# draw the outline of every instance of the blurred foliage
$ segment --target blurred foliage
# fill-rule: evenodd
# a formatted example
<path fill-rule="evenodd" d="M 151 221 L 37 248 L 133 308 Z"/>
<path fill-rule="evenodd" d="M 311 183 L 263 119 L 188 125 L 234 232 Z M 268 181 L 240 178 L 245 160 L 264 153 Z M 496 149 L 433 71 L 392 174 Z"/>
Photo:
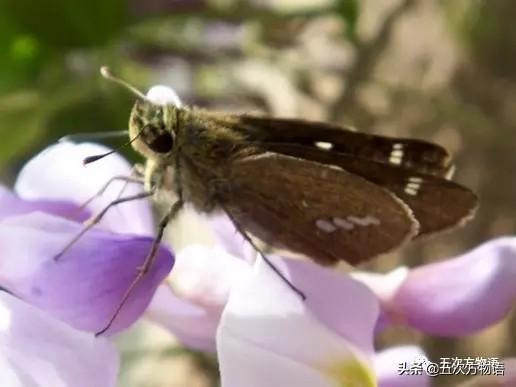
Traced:
<path fill-rule="evenodd" d="M 165 57 L 178 56 L 195 62 L 220 61 L 224 58 L 241 57 L 253 47 L 244 47 L 245 42 L 232 41 L 231 31 L 241 29 L 241 23 L 253 24 L 253 30 L 271 43 L 280 40 L 285 24 L 292 20 L 304 23 L 309 19 L 336 12 L 347 25 L 345 34 L 350 40 L 355 38 L 359 4 L 354 0 L 341 0 L 316 7 L 280 11 L 257 6 L 246 2 L 207 3 L 200 1 L 180 2 L 128 2 L 124 0 L 63 1 L 55 0 L 34 3 L 27 0 L 0 0 L 0 48 L 5 55 L 0 56 L 0 132 L 5 140 L 0 145 L 0 166 L 23 160 L 27 154 L 65 134 L 81 131 L 96 131 L 124 127 L 126 114 L 121 108 L 128 103 L 131 97 L 118 90 L 109 90 L 98 81 L 97 70 L 103 63 L 108 63 L 133 82 L 148 85 L 154 66 Z M 226 47 L 217 47 L 216 39 L 210 42 L 210 34 L 218 29 L 229 42 L 218 42 Z"/>
<path fill-rule="evenodd" d="M 157 82 L 172 85 L 186 103 L 232 111 L 254 111 L 345 123 L 382 134 L 423 138 L 441 143 L 455 154 L 458 166 L 458 180 L 475 189 L 481 197 L 481 208 L 476 220 L 463 230 L 416 244 L 405 251 L 411 265 L 457 253 L 497 235 L 514 234 L 516 226 L 513 201 L 516 196 L 514 145 L 516 126 L 516 2 L 509 0 L 461 0 L 453 1 L 395 0 L 387 2 L 350 0 L 323 0 L 305 1 L 283 0 L 49 0 L 41 3 L 25 0 L 0 0 L 0 168 L 4 181 L 10 181 L 24 161 L 65 134 L 125 129 L 133 95 L 101 79 L 97 70 L 105 63 L 142 90 Z M 424 340 L 412 332 L 398 332 L 381 340 L 382 344 L 419 339 L 433 357 L 460 355 L 515 355 L 516 319 L 497 328 L 496 347 L 489 333 L 470 339 L 465 346 L 460 341 L 429 338 Z M 388 270 L 400 264 L 400 254 L 374 262 L 375 269 Z M 137 158 L 129 149 L 122 150 L 129 158 Z"/>
<path fill-rule="evenodd" d="M 112 124 L 108 115 L 98 115 L 98 87 L 92 84 L 89 65 L 90 56 L 95 56 L 117 38 L 127 22 L 126 4 L 124 0 L 105 1 L 99 0 L 84 2 L 80 0 L 35 2 L 23 0 L 0 0 L 0 48 L 4 54 L 0 58 L 0 111 L 2 142 L 0 146 L 0 166 L 17 159 L 40 145 L 46 139 L 53 140 L 63 134 L 98 126 L 101 118 L 106 118 L 106 124 Z M 84 113 L 71 120 L 63 121 L 61 117 L 78 110 Z M 95 59 L 91 65 L 97 66 Z"/>
<path fill-rule="evenodd" d="M 17 33 L 31 38 L 47 50 L 69 50 L 69 49 L 102 45 L 119 34 L 125 23 L 126 5 L 124 0 L 114 0 L 108 1 L 94 0 L 86 2 L 78 0 L 63 1 L 59 0 L 48 0 L 44 2 L 36 2 L 25 0 L 2 0 L 1 4 L 3 17 L 16 29 Z"/>
<path fill-rule="evenodd" d="M 357 38 L 357 25 L 359 14 L 359 4 L 358 0 L 336 0 L 336 11 L 343 19 L 345 24 L 346 32 L 346 36 L 350 41 L 355 42 Z"/>
<path fill-rule="evenodd" d="M 510 48 L 516 47 L 516 30 L 513 24 L 516 15 L 514 3 L 504 0 L 500 1 L 478 0 L 472 5 L 470 1 L 443 2 L 451 21 L 456 25 L 455 32 L 474 59 L 476 65 L 487 67 L 494 76 L 514 79 L 514 69 L 516 65 L 516 50 Z"/>

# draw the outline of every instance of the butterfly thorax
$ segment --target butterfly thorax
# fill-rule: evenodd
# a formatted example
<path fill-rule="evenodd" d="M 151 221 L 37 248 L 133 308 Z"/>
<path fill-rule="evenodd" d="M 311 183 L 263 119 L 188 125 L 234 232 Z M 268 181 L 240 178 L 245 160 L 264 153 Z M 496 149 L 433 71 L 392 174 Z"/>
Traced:
<path fill-rule="evenodd" d="M 242 146 L 245 142 L 242 134 L 223 124 L 230 121 L 223 114 L 210 113 L 194 108 L 180 108 L 173 105 L 159 105 L 143 100 L 138 100 L 133 107 L 129 124 L 131 138 L 135 139 L 132 143 L 133 147 L 148 160 L 147 164 L 153 169 L 147 172 L 146 180 L 159 181 L 157 189 L 171 190 L 204 213 L 212 211 L 218 199 L 225 190 L 229 172 L 228 168 L 233 158 L 241 156 L 238 151 L 240 147 L 250 150 L 251 148 Z"/>
<path fill-rule="evenodd" d="M 246 145 L 246 138 L 227 124 L 229 121 L 225 115 L 216 113 L 209 113 L 201 109 L 193 108 L 185 108 L 180 111 L 176 135 L 176 165 L 176 172 L 178 176 L 175 187 L 181 187 L 185 201 L 192 203 L 199 211 L 210 212 L 214 210 L 218 204 L 231 194 L 229 191 L 231 171 L 231 166 L 236 158 L 246 157 L 244 152 L 248 152 L 252 149 Z"/>

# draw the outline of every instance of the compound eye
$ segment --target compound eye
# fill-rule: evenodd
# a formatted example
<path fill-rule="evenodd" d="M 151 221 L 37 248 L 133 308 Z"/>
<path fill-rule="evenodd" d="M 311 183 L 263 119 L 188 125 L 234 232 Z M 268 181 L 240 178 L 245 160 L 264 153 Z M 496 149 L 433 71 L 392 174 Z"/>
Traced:
<path fill-rule="evenodd" d="M 143 140 L 150 149 L 155 152 L 160 153 L 166 153 L 170 152 L 173 148 L 174 142 L 173 136 L 168 132 L 160 128 L 153 126 L 147 125 L 143 130 L 142 136 Z"/>

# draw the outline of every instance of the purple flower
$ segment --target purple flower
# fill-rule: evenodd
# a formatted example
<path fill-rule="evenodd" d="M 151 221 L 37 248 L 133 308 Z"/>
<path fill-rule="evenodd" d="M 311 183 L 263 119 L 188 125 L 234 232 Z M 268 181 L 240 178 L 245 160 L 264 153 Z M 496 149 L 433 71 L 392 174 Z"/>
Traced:
<path fill-rule="evenodd" d="M 392 349 L 387 353 L 373 354 L 373 331 L 376 323 L 379 305 L 373 294 L 363 285 L 344 274 L 331 271 L 308 262 L 272 257 L 277 267 L 305 292 L 308 301 L 302 301 L 260 258 L 252 265 L 218 248 L 191 246 L 178 253 L 176 266 L 167 285 L 160 288 L 148 310 L 148 317 L 166 326 L 187 345 L 200 349 L 217 350 L 222 378 L 222 386 L 227 387 L 242 385 L 251 386 L 279 386 L 290 385 L 319 387 L 347 382 L 362 386 L 375 386 L 378 378 L 381 387 L 400 386 L 425 387 L 430 383 L 425 375 L 409 376 L 397 374 L 398 364 L 403 361 L 411 362 L 423 353 L 415 347 Z"/>
<path fill-rule="evenodd" d="M 390 324 L 405 324 L 427 333 L 444 336 L 461 336 L 477 332 L 499 321 L 509 313 L 516 299 L 516 238 L 506 237 L 492 240 L 461 256 L 448 260 L 422 266 L 411 270 L 399 269 L 388 275 L 378 275 L 361 273 L 356 276 L 368 284 L 376 293 L 382 304 L 383 312 L 380 329 Z"/>
<path fill-rule="evenodd" d="M 167 327 L 188 345 L 207 350 L 217 349 L 224 387 L 241 384 L 252 385 L 253 378 L 267 377 L 271 385 L 299 385 L 298 375 L 304 375 L 315 387 L 350 373 L 366 386 L 371 375 L 376 375 L 380 386 L 429 386 L 431 380 L 425 375 L 407 376 L 396 373 L 401 362 L 411 364 L 424 353 L 416 347 L 391 348 L 375 355 L 372 350 L 373 330 L 378 331 L 381 324 L 405 323 L 427 332 L 452 335 L 462 335 L 489 326 L 505 316 L 514 302 L 514 269 L 515 259 L 514 238 L 504 238 L 492 241 L 458 258 L 410 270 L 401 268 L 387 275 L 355 273 L 355 277 L 373 289 L 376 297 L 366 296 L 367 291 L 346 275 L 332 272 L 311 263 L 274 257 L 276 264 L 308 297 L 304 304 L 259 258 L 253 265 L 246 245 L 226 219 L 217 218 L 211 222 L 216 226 L 215 233 L 227 248 L 190 247 L 178 253 L 176 269 L 149 308 L 149 316 Z M 327 329 L 341 337 L 335 338 L 340 354 L 324 336 Z M 343 374 L 327 373 L 331 358 Z M 357 373 L 343 365 L 345 351 L 351 364 L 357 365 Z M 368 310 L 379 308 L 380 316 L 376 313 L 360 315 L 361 308 Z M 483 307 L 486 313 L 478 313 Z"/>
<path fill-rule="evenodd" d="M 427 387 L 431 382 L 426 375 L 399 375 L 397 371 L 401 362 L 411 363 L 425 354 L 417 347 L 390 348 L 376 354 L 373 345 L 375 333 L 390 324 L 406 324 L 432 334 L 463 335 L 485 328 L 504 317 L 513 305 L 516 293 L 513 279 L 516 273 L 516 238 L 503 238 L 489 242 L 460 257 L 410 270 L 401 268 L 387 275 L 354 272 L 355 278 L 305 261 L 270 256 L 276 267 L 308 297 L 304 302 L 245 242 L 225 217 L 209 218 L 219 244 L 212 247 L 193 245 L 178 251 L 174 270 L 164 282 L 173 262 L 173 256 L 162 245 L 151 271 L 137 287 L 109 332 L 114 333 L 130 325 L 147 308 L 147 317 L 165 326 L 185 344 L 198 349 L 217 352 L 223 386 L 282 386 L 289 385 L 319 387 L 338 385 Z M 112 176 L 129 174 L 129 165 L 117 156 L 86 168 L 81 165 L 84 157 L 105 152 L 103 146 L 59 144 L 33 159 L 21 172 L 13 193 L 0 189 L 0 241 L 4 258 L 0 263 L 0 284 L 18 297 L 80 330 L 95 331 L 103 328 L 136 274 L 152 243 L 152 220 L 148 201 L 129 202 L 113 209 L 98 226 L 89 232 L 57 263 L 54 258 L 68 241 L 81 230 L 83 221 L 101 209 L 120 194 L 121 182 L 114 183 L 105 194 L 82 209 L 79 204 L 90 198 Z M 130 185 L 123 196 L 141 192 L 141 186 Z"/>
<path fill-rule="evenodd" d="M 15 295 L 82 331 L 97 332 L 104 328 L 119 305 L 124 294 L 137 275 L 137 268 L 143 263 L 152 243 L 152 220 L 149 202 L 137 201 L 125 203 L 110 210 L 99 225 L 88 232 L 57 261 L 53 260 L 74 236 L 84 227 L 82 223 L 89 215 L 95 214 L 120 194 L 122 182 L 114 182 L 103 196 L 92 201 L 84 210 L 78 206 L 89 199 L 113 176 L 127 176 L 130 172 L 130 165 L 117 155 L 85 167 L 82 162 L 85 157 L 106 152 L 107 148 L 92 144 L 75 145 L 70 143 L 61 143 L 50 147 L 30 161 L 20 173 L 15 186 L 16 194 L 8 192 L 5 188 L 0 191 L 0 244 L 2 248 L 2 259 L 0 263 L 0 285 Z M 108 332 L 112 334 L 129 326 L 143 313 L 156 289 L 171 269 L 174 259 L 167 249 L 160 245 L 154 265 L 137 285 Z M 141 187 L 133 184 L 127 187 L 123 195 L 127 196 L 141 191 Z"/>
<path fill-rule="evenodd" d="M 215 336 L 222 312 L 227 302 L 231 288 L 251 272 L 251 266 L 245 262 L 232 256 L 220 248 L 211 248 L 195 245 L 180 250 L 177 254 L 175 267 L 167 282 L 160 287 L 147 311 L 147 317 L 167 328 L 186 345 L 201 350 L 216 351 Z"/>
<path fill-rule="evenodd" d="M 115 154 L 94 163 L 84 166 L 83 161 L 85 157 L 104 153 L 111 150 L 103 146 L 96 144 L 85 143 L 77 145 L 72 143 L 59 143 L 48 148 L 29 161 L 19 173 L 14 189 L 18 196 L 26 201 L 40 200 L 73 203 L 77 205 L 81 205 L 96 194 L 106 182 L 115 176 L 128 176 L 131 172 L 131 165 L 119 155 Z M 99 225 L 104 229 L 119 233 L 153 236 L 153 220 L 149 201 L 143 200 L 138 200 L 120 204 L 106 214 Z M 119 180 L 111 184 L 103 195 L 92 201 L 87 207 L 90 214 L 96 214 L 100 211 L 117 197 L 123 185 Z M 129 184 L 124 192 L 124 196 L 129 196 L 141 192 L 141 186 L 134 184 Z"/>
<path fill-rule="evenodd" d="M 217 350 L 219 358 L 222 383 L 225 387 L 240 386 L 285 386 L 289 385 L 317 387 L 339 385 L 376 386 L 372 364 L 373 346 L 373 331 L 378 311 L 378 304 L 372 293 L 363 284 L 306 262 L 273 258 L 275 265 L 305 292 L 307 299 L 303 301 L 261 260 L 257 260 L 253 272 L 232 289 L 217 332 Z"/>
<path fill-rule="evenodd" d="M 0 345 L 2 349 L 0 356 L 0 386 L 23 387 L 29 386 L 40 387 L 89 387 L 94 386 L 111 387 L 115 385 L 119 364 L 119 359 L 116 350 L 105 338 L 95 338 L 90 334 L 76 330 L 68 325 L 53 318 L 42 311 L 6 293 L 0 293 Z"/>
<path fill-rule="evenodd" d="M 47 200 L 22 200 L 8 189 L 0 185 L 0 219 L 7 218 L 12 216 L 25 214 L 38 211 L 65 217 L 79 221 L 84 221 L 90 216 L 89 212 L 85 209 L 80 208 L 76 205 L 70 202 L 65 201 Z"/>
<path fill-rule="evenodd" d="M 373 332 L 377 319 L 379 306 L 375 296 L 363 285 L 344 274 L 332 271 L 307 262 L 271 256 L 276 266 L 305 292 L 307 300 L 303 301 L 259 258 L 253 265 L 218 248 L 190 246 L 177 253 L 176 266 L 167 283 L 160 288 L 147 312 L 147 316 L 169 328 L 184 344 L 206 350 L 217 350 L 223 386 L 228 387 L 240 385 L 255 386 L 265 385 L 330 386 L 337 383 L 354 382 L 362 386 L 375 386 L 378 376 L 381 386 L 393 386 L 398 381 L 400 386 L 424 387 L 428 385 L 427 377 L 422 375 L 411 377 L 397 375 L 398 363 L 390 357 L 382 354 L 375 356 L 373 348 Z M 423 352 L 412 347 L 398 349 L 396 361 L 412 361 Z"/>

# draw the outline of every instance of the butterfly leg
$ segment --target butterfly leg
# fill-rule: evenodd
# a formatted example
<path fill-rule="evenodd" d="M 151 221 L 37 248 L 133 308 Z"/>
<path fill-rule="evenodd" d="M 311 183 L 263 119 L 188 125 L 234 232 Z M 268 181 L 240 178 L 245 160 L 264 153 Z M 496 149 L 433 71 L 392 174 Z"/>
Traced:
<path fill-rule="evenodd" d="M 106 326 L 99 331 L 95 333 L 95 336 L 99 336 L 108 330 L 134 290 L 138 283 L 151 267 L 155 259 L 158 247 L 161 242 L 166 227 L 170 221 L 174 219 L 183 206 L 184 202 L 181 198 L 174 203 L 160 221 L 158 226 L 157 233 L 153 241 L 150 249 L 142 265 L 138 268 L 136 276 L 125 292 L 118 306 L 112 315 Z"/>
<path fill-rule="evenodd" d="M 227 216 L 229 217 L 236 229 L 243 237 L 253 248 L 262 258 L 269 267 L 285 282 L 289 288 L 293 290 L 303 301 L 306 300 L 306 295 L 291 282 L 274 264 L 271 260 L 269 260 L 265 253 L 256 245 L 252 239 L 246 232 L 239 224 L 236 220 L 226 208 L 222 207 Z"/>
<path fill-rule="evenodd" d="M 179 180 L 177 187 L 177 194 L 178 198 L 172 205 L 160 221 L 157 228 L 157 232 L 150 249 L 142 265 L 137 268 L 137 274 L 125 292 L 118 306 L 111 316 L 105 327 L 94 334 L 98 336 L 106 332 L 111 326 L 119 313 L 125 304 L 135 288 L 144 275 L 149 271 L 155 259 L 157 251 L 163 237 L 164 232 L 169 222 L 175 218 L 184 205 L 182 187 Z M 148 160 L 144 170 L 144 187 L 161 186 L 161 182 L 156 185 L 152 185 L 155 179 L 160 180 L 163 178 L 163 171 L 160 166 Z M 180 177 L 180 159 L 176 158 L 176 173 Z"/>
<path fill-rule="evenodd" d="M 117 199 L 119 199 L 125 190 L 129 183 L 142 184 L 144 183 L 143 178 L 138 176 L 134 176 L 128 175 L 130 176 L 115 176 L 111 178 L 104 184 L 100 190 L 80 205 L 79 209 L 84 209 L 88 205 L 95 199 L 103 195 L 104 193 L 111 184 L 116 181 L 123 181 L 124 183 L 118 195 L 117 194 Z"/>
<path fill-rule="evenodd" d="M 135 200 L 137 200 L 149 197 L 153 195 L 155 191 L 151 191 L 147 192 L 144 192 L 115 200 L 110 203 L 101 211 L 95 216 L 87 221 L 84 228 L 54 257 L 54 261 L 58 261 L 83 235 L 97 224 L 98 224 L 105 214 L 113 207 L 119 204 Z"/>

